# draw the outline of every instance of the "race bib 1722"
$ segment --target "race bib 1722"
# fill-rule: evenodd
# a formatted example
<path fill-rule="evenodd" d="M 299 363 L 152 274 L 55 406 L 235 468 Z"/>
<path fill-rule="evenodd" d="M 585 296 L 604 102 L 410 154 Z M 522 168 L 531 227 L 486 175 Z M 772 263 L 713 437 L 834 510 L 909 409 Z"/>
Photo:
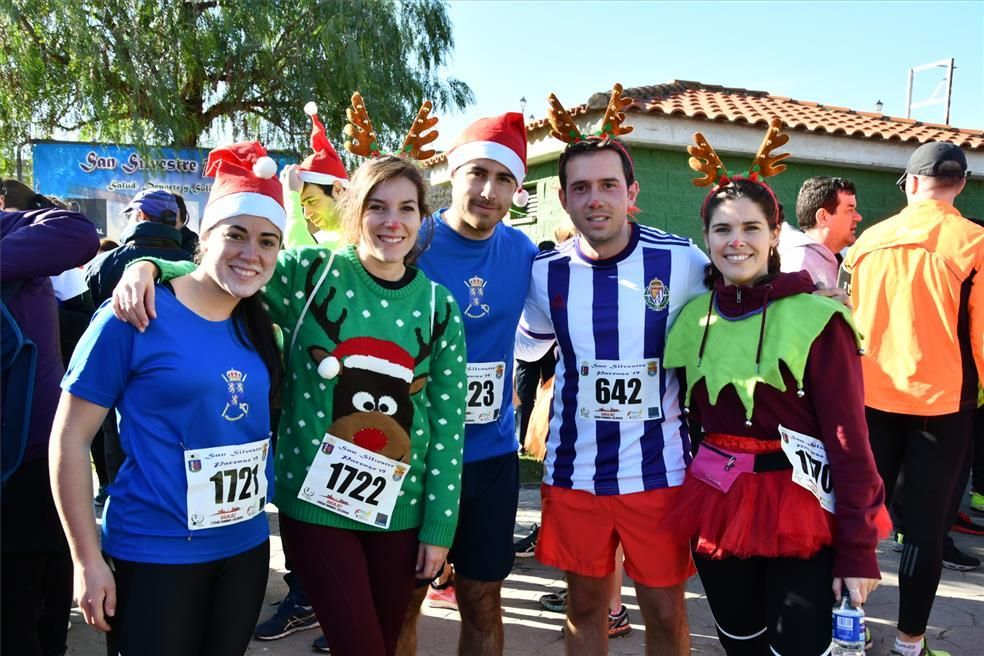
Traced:
<path fill-rule="evenodd" d="M 298 498 L 359 522 L 382 528 L 388 528 L 396 502 L 410 466 L 326 433 L 301 487 Z"/>

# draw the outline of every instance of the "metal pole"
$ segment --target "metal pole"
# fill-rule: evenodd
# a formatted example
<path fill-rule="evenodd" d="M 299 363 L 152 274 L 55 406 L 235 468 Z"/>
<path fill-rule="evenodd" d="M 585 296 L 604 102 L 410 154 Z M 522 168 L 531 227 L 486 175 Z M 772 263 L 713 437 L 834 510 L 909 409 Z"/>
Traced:
<path fill-rule="evenodd" d="M 913 77 L 914 73 L 913 68 L 909 68 L 907 88 L 906 111 L 906 118 L 911 118 L 911 103 L 912 93 Z"/>
<path fill-rule="evenodd" d="M 950 114 L 952 91 L 954 66 L 955 60 L 953 57 L 948 60 L 947 71 L 947 87 L 945 107 L 945 117 L 944 124 L 949 125 L 950 123 Z"/>

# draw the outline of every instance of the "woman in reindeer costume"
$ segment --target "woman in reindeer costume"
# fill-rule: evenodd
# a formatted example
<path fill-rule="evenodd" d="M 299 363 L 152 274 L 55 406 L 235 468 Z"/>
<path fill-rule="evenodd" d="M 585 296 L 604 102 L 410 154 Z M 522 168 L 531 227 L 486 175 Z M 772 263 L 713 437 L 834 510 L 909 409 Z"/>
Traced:
<path fill-rule="evenodd" d="M 689 164 L 704 175 L 694 184 L 712 187 L 700 210 L 709 259 L 706 283 L 710 291 L 688 303 L 669 332 L 665 366 L 685 372 L 686 405 L 704 434 L 671 521 L 696 538 L 695 561 L 715 619 L 721 643 L 729 655 L 817 656 L 827 653 L 831 643 L 830 609 L 844 586 L 857 606 L 878 583 L 876 516 L 883 512 L 883 490 L 867 441 L 858 340 L 848 309 L 833 300 L 812 294 L 814 286 L 807 273 L 780 273 L 776 248 L 780 225 L 778 201 L 763 179 L 786 168 L 777 163 L 789 155 L 769 155 L 788 140 L 775 118 L 748 173 L 729 175 L 703 135 L 696 133 Z"/>
<path fill-rule="evenodd" d="M 280 510 L 282 535 L 290 541 L 293 563 L 335 655 L 393 655 L 415 578 L 433 578 L 442 566 L 456 529 L 464 437 L 465 349 L 461 319 L 452 295 L 412 266 L 422 218 L 430 213 L 425 203 L 426 186 L 414 165 L 402 157 L 382 155 L 360 94 L 352 95 L 346 146 L 350 152 L 371 157 L 357 169 L 340 204 L 341 224 L 349 245 L 333 253 L 319 246 L 284 250 L 263 295 L 273 321 L 282 328 L 286 347 L 283 407 L 275 453 L 276 502 Z M 420 149 L 435 138 L 429 101 L 421 109 L 400 152 L 408 157 L 427 158 Z M 157 262 L 166 278 L 180 269 Z M 145 282 L 133 286 L 138 296 Z"/>

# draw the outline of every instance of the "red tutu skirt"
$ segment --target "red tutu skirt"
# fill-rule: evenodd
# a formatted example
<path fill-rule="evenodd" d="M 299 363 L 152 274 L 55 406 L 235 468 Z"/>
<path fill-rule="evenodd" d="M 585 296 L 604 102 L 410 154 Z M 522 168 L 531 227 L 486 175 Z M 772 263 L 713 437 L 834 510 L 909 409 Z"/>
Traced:
<path fill-rule="evenodd" d="M 726 494 L 688 474 L 677 498 L 677 506 L 663 520 L 668 529 L 697 538 L 696 553 L 715 559 L 730 557 L 784 557 L 807 558 L 815 554 L 822 548 L 833 544 L 833 515 L 825 511 L 811 493 L 792 482 L 791 470 L 741 474 Z"/>

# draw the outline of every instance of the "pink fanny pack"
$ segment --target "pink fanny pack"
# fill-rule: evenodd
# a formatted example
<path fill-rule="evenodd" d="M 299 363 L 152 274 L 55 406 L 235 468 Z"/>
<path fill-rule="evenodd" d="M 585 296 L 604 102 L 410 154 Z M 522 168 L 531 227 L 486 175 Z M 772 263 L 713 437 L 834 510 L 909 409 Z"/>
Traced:
<path fill-rule="evenodd" d="M 727 494 L 739 475 L 755 471 L 756 454 L 732 452 L 710 445 L 706 442 L 702 442 L 688 472 L 699 480 Z"/>

